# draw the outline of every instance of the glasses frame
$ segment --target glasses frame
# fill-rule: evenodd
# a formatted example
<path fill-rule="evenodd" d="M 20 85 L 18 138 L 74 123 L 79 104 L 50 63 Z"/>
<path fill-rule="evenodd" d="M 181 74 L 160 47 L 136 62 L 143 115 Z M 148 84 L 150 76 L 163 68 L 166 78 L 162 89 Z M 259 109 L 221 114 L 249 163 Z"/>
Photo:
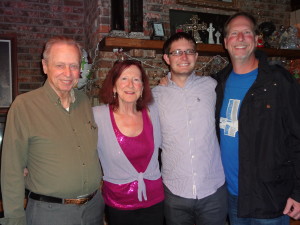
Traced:
<path fill-rule="evenodd" d="M 197 53 L 198 52 L 194 49 L 190 49 L 184 50 L 177 49 L 173 51 L 168 53 L 168 55 L 177 56 L 182 56 L 183 54 L 190 55 L 196 55 Z M 175 54 L 173 53 L 178 52 Z"/>

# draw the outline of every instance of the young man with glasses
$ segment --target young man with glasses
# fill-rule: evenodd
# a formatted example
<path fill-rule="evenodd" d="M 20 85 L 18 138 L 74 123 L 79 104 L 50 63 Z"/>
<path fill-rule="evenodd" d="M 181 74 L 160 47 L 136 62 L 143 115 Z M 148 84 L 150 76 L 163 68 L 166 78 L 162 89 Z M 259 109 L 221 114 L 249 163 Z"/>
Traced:
<path fill-rule="evenodd" d="M 196 51 L 196 42 L 189 34 L 181 32 L 173 35 L 165 42 L 163 49 L 163 58 L 170 68 L 168 75 L 168 84 L 165 86 L 158 86 L 153 89 L 153 94 L 159 110 L 163 142 L 162 145 L 162 174 L 165 187 L 165 215 L 167 225 L 220 225 L 225 224 L 227 209 L 227 195 L 224 174 L 220 156 L 220 151 L 215 129 L 215 118 L 214 120 L 216 96 L 215 91 L 216 81 L 210 77 L 202 76 L 196 76 L 194 71 L 198 55 Z"/>

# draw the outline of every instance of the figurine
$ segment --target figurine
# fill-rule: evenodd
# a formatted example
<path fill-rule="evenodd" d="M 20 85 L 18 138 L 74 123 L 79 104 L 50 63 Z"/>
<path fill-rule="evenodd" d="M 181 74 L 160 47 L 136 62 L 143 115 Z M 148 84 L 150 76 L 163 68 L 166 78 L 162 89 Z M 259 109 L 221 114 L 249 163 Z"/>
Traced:
<path fill-rule="evenodd" d="M 298 47 L 298 39 L 297 37 L 298 31 L 296 27 L 290 26 L 289 28 L 288 26 L 287 33 L 287 37 L 288 35 L 286 42 L 286 47 L 289 49 L 297 49 Z"/>
<path fill-rule="evenodd" d="M 268 44 L 269 38 L 276 29 L 275 24 L 274 26 L 273 22 L 264 22 L 260 24 L 258 28 L 260 32 L 262 35 L 263 43 L 264 47 L 269 48 L 270 46 L 269 42 Z"/>
<path fill-rule="evenodd" d="M 215 34 L 217 42 L 216 40 L 216 44 L 221 44 L 220 41 L 221 34 L 218 30 Z"/>
<path fill-rule="evenodd" d="M 209 28 L 208 26 L 207 30 L 209 33 L 208 44 L 214 44 L 215 43 L 213 37 L 213 33 L 215 30 L 215 29 L 212 25 L 212 23 L 209 23 Z"/>
<path fill-rule="evenodd" d="M 259 48 L 266 47 L 264 45 L 263 34 L 259 34 L 258 36 L 257 47 Z"/>

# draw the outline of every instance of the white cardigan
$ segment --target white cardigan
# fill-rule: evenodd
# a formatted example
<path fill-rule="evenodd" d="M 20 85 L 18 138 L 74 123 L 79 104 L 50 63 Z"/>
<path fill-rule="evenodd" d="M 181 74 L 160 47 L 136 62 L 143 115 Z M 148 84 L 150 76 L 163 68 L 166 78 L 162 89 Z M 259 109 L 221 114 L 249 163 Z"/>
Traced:
<path fill-rule="evenodd" d="M 157 108 L 153 103 L 149 108 L 151 120 L 153 126 L 154 138 L 154 152 L 147 168 L 144 173 L 138 173 L 134 167 L 127 158 L 120 146 L 116 138 L 111 121 L 108 105 L 97 106 L 93 108 L 94 115 L 98 128 L 98 143 L 97 147 L 98 153 L 104 173 L 103 180 L 116 184 L 124 184 L 132 182 L 136 180 L 138 181 L 138 197 L 139 201 L 142 201 L 142 196 L 147 201 L 146 188 L 144 181 L 144 178 L 150 180 L 156 180 L 160 178 L 161 174 L 159 169 L 158 154 L 158 150 L 161 144 L 161 135 L 159 119 Z"/>

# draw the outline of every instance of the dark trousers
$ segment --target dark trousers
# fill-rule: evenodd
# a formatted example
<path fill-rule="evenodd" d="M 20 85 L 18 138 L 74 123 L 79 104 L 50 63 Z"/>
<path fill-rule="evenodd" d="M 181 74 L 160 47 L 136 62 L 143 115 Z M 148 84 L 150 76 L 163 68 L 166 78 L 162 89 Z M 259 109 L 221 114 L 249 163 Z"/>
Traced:
<path fill-rule="evenodd" d="M 30 198 L 28 200 L 28 204 L 26 209 L 26 213 L 27 225 L 103 225 L 104 206 L 104 202 L 100 191 L 98 191 L 96 195 L 88 202 L 82 205 L 68 204 L 48 203 L 46 202 L 34 200 Z"/>
<path fill-rule="evenodd" d="M 173 194 L 171 192 L 168 188 L 165 187 L 165 209 L 164 207 L 166 222 L 167 225 L 223 225 L 226 223 L 227 211 L 227 205 L 228 203 L 226 186 L 223 185 L 213 194 L 202 199 L 189 199 L 180 197 Z"/>
<path fill-rule="evenodd" d="M 164 220 L 163 211 L 163 207 L 164 203 L 162 202 L 147 208 L 138 209 L 134 210 L 120 210 L 106 205 L 107 209 L 108 225 L 163 225 L 163 218 Z"/>

